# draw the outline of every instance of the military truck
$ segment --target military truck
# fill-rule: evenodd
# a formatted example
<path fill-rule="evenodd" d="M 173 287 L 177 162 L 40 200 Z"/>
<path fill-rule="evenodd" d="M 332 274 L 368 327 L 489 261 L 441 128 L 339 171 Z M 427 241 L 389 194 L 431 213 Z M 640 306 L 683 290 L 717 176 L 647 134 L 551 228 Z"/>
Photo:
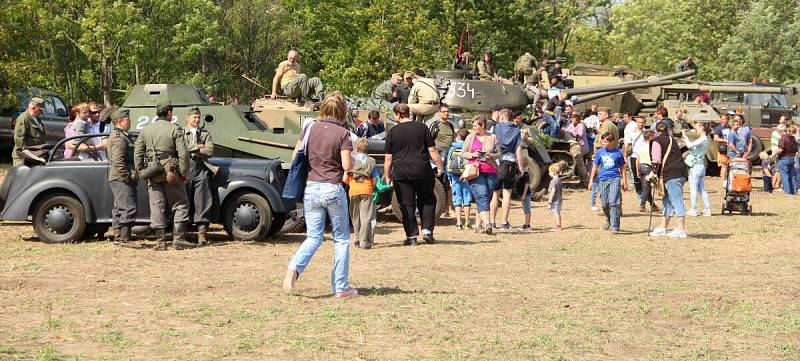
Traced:
<path fill-rule="evenodd" d="M 32 97 L 41 97 L 44 101 L 44 111 L 40 119 L 45 128 L 46 141 L 53 144 L 64 138 L 64 129 L 68 122 L 68 109 L 66 104 L 58 94 L 48 90 L 33 87 L 28 89 L 23 89 L 16 91 L 16 97 L 19 101 L 12 105 L 0 108 L 0 150 L 4 154 L 10 154 L 14 144 L 13 135 L 16 119 L 21 113 L 25 112 L 28 104 Z"/>

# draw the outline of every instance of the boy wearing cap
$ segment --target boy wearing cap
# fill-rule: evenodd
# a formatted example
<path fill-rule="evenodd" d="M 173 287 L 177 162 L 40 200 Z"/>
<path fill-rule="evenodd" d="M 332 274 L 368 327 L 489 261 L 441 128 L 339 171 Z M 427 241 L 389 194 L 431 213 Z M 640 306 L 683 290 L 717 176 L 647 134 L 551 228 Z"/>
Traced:
<path fill-rule="evenodd" d="M 208 217 L 212 204 L 211 179 L 218 170 L 218 167 L 208 162 L 208 158 L 213 157 L 214 147 L 213 138 L 209 132 L 199 128 L 200 114 L 199 108 L 195 107 L 189 110 L 186 118 L 185 141 L 190 158 L 189 165 L 189 176 L 186 183 L 186 187 L 189 203 L 189 208 L 191 217 L 190 221 L 197 225 L 197 237 L 198 245 L 203 245 L 207 243 L 206 234 L 210 222 Z"/>
<path fill-rule="evenodd" d="M 108 145 L 110 163 L 108 180 L 114 200 L 112 211 L 112 228 L 114 236 L 114 245 L 131 248 L 143 248 L 140 244 L 131 242 L 131 229 L 135 222 L 137 210 L 137 192 L 138 174 L 134 168 L 134 143 L 128 133 L 130 128 L 129 109 L 119 109 L 111 115 L 113 128 L 108 139 Z"/>
<path fill-rule="evenodd" d="M 44 144 L 45 140 L 45 130 L 44 126 L 38 118 L 43 114 L 44 100 L 34 96 L 29 103 L 26 111 L 19 115 L 16 120 L 14 130 L 14 151 L 12 152 L 13 166 L 22 165 L 23 161 L 16 153 L 26 147 Z"/>

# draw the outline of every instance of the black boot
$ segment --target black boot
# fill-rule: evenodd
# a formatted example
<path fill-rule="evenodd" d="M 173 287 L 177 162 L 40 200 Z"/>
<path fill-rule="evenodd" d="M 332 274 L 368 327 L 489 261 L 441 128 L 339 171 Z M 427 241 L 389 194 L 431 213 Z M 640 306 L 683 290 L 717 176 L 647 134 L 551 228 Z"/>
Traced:
<path fill-rule="evenodd" d="M 165 238 L 165 230 L 163 229 L 154 229 L 153 231 L 155 235 L 155 239 L 157 243 L 157 245 L 152 249 L 155 251 L 166 251 L 167 249 L 167 242 Z"/>
<path fill-rule="evenodd" d="M 199 223 L 197 226 L 198 229 L 197 234 L 197 238 L 198 240 L 197 245 L 200 246 L 206 245 L 208 242 L 206 236 L 208 225 L 203 223 Z"/>
<path fill-rule="evenodd" d="M 172 245 L 176 250 L 180 250 L 188 248 L 192 248 L 196 247 L 196 244 L 187 241 L 185 237 L 186 229 L 186 223 L 175 223 L 173 229 L 173 236 Z"/>
<path fill-rule="evenodd" d="M 120 229 L 118 228 L 114 228 L 112 229 L 113 233 L 113 238 L 112 240 L 116 242 L 117 241 L 119 240 L 120 236 Z"/>
<path fill-rule="evenodd" d="M 115 245 L 123 247 L 138 249 L 142 248 L 141 244 L 134 242 L 130 241 L 131 233 L 131 228 L 128 226 L 123 226 L 119 228 L 119 236 L 114 243 Z"/>

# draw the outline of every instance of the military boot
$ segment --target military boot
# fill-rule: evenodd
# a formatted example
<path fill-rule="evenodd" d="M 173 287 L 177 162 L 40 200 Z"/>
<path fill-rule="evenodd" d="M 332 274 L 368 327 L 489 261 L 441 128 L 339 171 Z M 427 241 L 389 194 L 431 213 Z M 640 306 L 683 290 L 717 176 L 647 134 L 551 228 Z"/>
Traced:
<path fill-rule="evenodd" d="M 114 228 L 113 230 L 112 228 L 113 234 L 113 238 L 112 240 L 116 242 L 117 241 L 119 240 L 120 236 L 120 229 L 118 228 Z"/>
<path fill-rule="evenodd" d="M 130 241 L 131 232 L 131 228 L 128 226 L 123 226 L 119 228 L 119 236 L 114 244 L 118 246 L 137 249 L 141 249 L 142 245 L 136 242 Z"/>
<path fill-rule="evenodd" d="M 197 241 L 198 239 L 197 245 L 200 246 L 206 245 L 208 242 L 206 236 L 208 225 L 203 223 L 201 223 L 197 225 L 198 230 L 197 233 Z"/>
<path fill-rule="evenodd" d="M 155 251 L 166 251 L 167 249 L 167 242 L 165 236 L 165 230 L 163 229 L 154 229 L 153 231 L 155 235 L 155 241 L 156 239 L 157 245 L 152 249 Z"/>
<path fill-rule="evenodd" d="M 180 250 L 188 248 L 192 248 L 196 247 L 196 244 L 187 241 L 185 237 L 186 229 L 186 223 L 175 223 L 173 230 L 173 236 L 172 245 L 176 250 Z"/>

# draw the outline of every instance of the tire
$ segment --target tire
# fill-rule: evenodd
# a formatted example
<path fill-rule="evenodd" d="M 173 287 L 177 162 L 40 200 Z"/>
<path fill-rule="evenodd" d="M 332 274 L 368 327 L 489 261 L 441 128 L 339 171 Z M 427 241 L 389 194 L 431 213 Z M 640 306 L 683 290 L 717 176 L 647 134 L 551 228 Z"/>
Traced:
<path fill-rule="evenodd" d="M 279 229 L 279 234 L 298 233 L 302 233 L 305 229 L 305 225 L 304 216 L 299 214 L 296 212 L 290 212 L 287 216 L 286 220 L 284 221 L 280 230 Z"/>
<path fill-rule="evenodd" d="M 226 202 L 224 210 L 224 226 L 226 231 L 234 240 L 246 241 L 261 240 L 265 238 L 271 229 L 273 218 L 272 210 L 266 199 L 260 195 L 253 193 L 240 193 L 233 198 L 230 202 Z"/>
<path fill-rule="evenodd" d="M 532 164 L 528 167 L 529 171 L 530 181 L 530 190 L 533 192 L 541 189 L 542 181 L 543 177 L 545 173 L 543 170 L 543 166 L 539 165 L 532 161 Z"/>
<path fill-rule="evenodd" d="M 753 148 L 747 159 L 754 165 L 760 165 L 759 153 L 764 150 L 764 145 L 760 138 L 754 136 L 752 137 L 753 143 Z"/>
<path fill-rule="evenodd" d="M 46 243 L 55 243 L 74 242 L 79 240 L 83 236 L 87 226 L 85 220 L 85 211 L 80 201 L 71 196 L 65 195 L 51 195 L 39 202 L 35 209 L 33 219 L 35 233 L 40 240 Z"/>
<path fill-rule="evenodd" d="M 437 220 L 446 210 L 448 205 L 446 203 L 447 199 L 445 191 L 444 186 L 437 178 L 434 184 L 434 193 L 436 201 L 435 214 L 434 216 Z M 399 203 L 395 193 L 392 191 L 392 199 L 391 201 L 392 211 L 398 221 L 402 223 L 402 212 L 401 214 Z"/>
<path fill-rule="evenodd" d="M 558 176 L 562 179 L 569 178 L 575 175 L 575 163 L 574 159 L 570 154 L 562 152 L 555 152 L 551 154 L 551 158 L 554 163 L 562 161 L 566 166 Z"/>
<path fill-rule="evenodd" d="M 272 236 L 278 234 L 281 230 L 285 223 L 288 218 L 288 213 L 275 213 L 272 222 L 271 226 L 266 236 Z"/>

